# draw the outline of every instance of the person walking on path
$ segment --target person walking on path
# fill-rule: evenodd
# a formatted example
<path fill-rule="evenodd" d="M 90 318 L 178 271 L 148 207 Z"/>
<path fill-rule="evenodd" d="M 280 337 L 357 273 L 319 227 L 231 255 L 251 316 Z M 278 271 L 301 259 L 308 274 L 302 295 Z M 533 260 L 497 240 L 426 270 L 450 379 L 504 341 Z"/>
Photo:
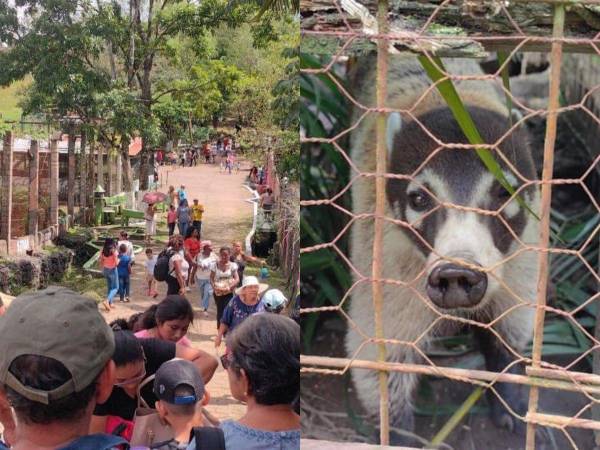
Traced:
<path fill-rule="evenodd" d="M 179 235 L 173 235 L 169 241 L 167 253 L 173 253 L 169 259 L 169 271 L 166 279 L 167 287 L 168 285 L 167 295 L 177 294 L 185 296 L 186 288 L 186 276 L 189 268 L 189 264 L 185 259 L 183 249 L 183 236 Z"/>
<path fill-rule="evenodd" d="M 117 267 L 118 274 L 119 278 L 119 294 L 121 302 L 130 302 L 130 285 L 131 263 L 132 265 L 131 257 L 127 255 L 127 247 L 124 243 L 119 248 L 119 261 Z"/>
<path fill-rule="evenodd" d="M 155 205 L 151 203 L 147 207 L 144 214 L 145 222 L 146 226 L 145 235 L 145 241 L 147 244 L 151 243 L 156 231 L 156 224 L 155 217 L 156 209 Z"/>
<path fill-rule="evenodd" d="M 99 266 L 102 270 L 107 284 L 107 295 L 106 300 L 102 303 L 107 312 L 114 307 L 113 302 L 113 298 L 117 293 L 119 288 L 119 284 L 117 267 L 119 260 L 114 240 L 111 238 L 106 238 L 104 244 L 104 245 L 99 258 Z"/>
<path fill-rule="evenodd" d="M 169 237 L 173 235 L 175 230 L 175 228 L 177 221 L 177 211 L 174 204 L 169 205 L 169 210 L 167 213 L 167 221 Z"/>
<path fill-rule="evenodd" d="M 207 240 L 201 243 L 202 250 L 200 254 L 197 255 L 196 262 L 197 266 L 196 279 L 202 301 L 202 307 L 205 318 L 208 315 L 207 311 L 209 306 L 210 296 L 213 295 L 213 291 L 210 280 L 211 274 L 211 267 L 217 262 L 218 258 L 216 254 L 212 250 L 212 245 L 211 241 Z"/>
<path fill-rule="evenodd" d="M 184 185 L 181 185 L 179 189 L 177 191 L 178 197 L 180 204 L 183 200 L 187 200 L 187 193 Z"/>
<path fill-rule="evenodd" d="M 186 291 L 191 291 L 190 286 L 193 286 L 195 283 L 195 275 L 197 267 L 196 262 L 196 258 L 199 253 L 201 249 L 200 242 L 197 229 L 189 227 L 186 234 L 186 238 L 184 242 L 184 252 L 185 258 L 189 265 L 189 269 L 187 277 L 187 286 Z"/>
<path fill-rule="evenodd" d="M 154 268 L 156 264 L 157 257 L 153 255 L 153 252 L 151 248 L 147 248 L 145 251 L 147 259 L 145 263 L 146 273 L 146 277 L 148 289 L 147 290 L 147 295 L 155 298 L 158 296 L 158 292 L 156 290 L 156 281 L 154 277 Z"/>
<path fill-rule="evenodd" d="M 124 230 L 123 229 L 120 233 L 120 238 L 118 242 L 117 243 L 117 248 L 120 249 L 122 244 L 126 245 L 127 251 L 126 250 L 126 255 L 130 257 L 132 265 L 135 261 L 134 247 L 133 244 L 129 239 L 128 237 L 128 233 Z"/>
<path fill-rule="evenodd" d="M 235 290 L 235 295 L 224 309 L 219 328 L 218 333 L 215 339 L 215 347 L 220 347 L 223 336 L 232 331 L 248 317 L 253 314 L 264 311 L 264 306 L 260 301 L 260 295 L 268 289 L 268 285 L 259 283 L 258 279 L 253 276 L 248 276 L 243 279 L 242 286 Z"/>
<path fill-rule="evenodd" d="M 217 309 L 217 328 L 219 328 L 223 311 L 233 296 L 233 291 L 239 282 L 239 278 L 236 263 L 230 261 L 231 250 L 227 247 L 222 247 L 219 252 L 219 259 L 211 268 L 211 285 L 213 289 L 215 301 Z"/>
<path fill-rule="evenodd" d="M 176 207 L 178 206 L 179 202 L 179 195 L 177 191 L 175 189 L 173 185 L 169 186 L 168 194 L 167 194 L 170 200 L 170 203 Z"/>
<path fill-rule="evenodd" d="M 113 333 L 100 314 L 94 301 L 65 288 L 53 286 L 43 290 L 27 293 L 19 296 L 8 311 L 5 320 L 0 321 L 0 414 L 4 429 L 4 436 L 13 449 L 83 449 L 106 450 L 129 447 L 124 439 L 106 434 L 90 434 L 90 424 L 94 407 L 107 401 L 113 390 L 115 367 L 112 357 L 115 349 L 115 343 Z M 1 407 L 12 404 L 17 420 L 13 419 L 10 407 L 5 411 Z M 7 450 L 6 446 L 0 443 L 0 449 Z"/>
<path fill-rule="evenodd" d="M 187 230 L 190 224 L 191 215 L 191 211 L 189 207 L 186 199 L 181 201 L 179 206 L 177 210 L 177 215 L 179 230 L 179 232 L 182 237 L 186 236 Z"/>
<path fill-rule="evenodd" d="M 244 275 L 244 271 L 247 264 L 250 263 L 265 265 L 265 261 L 259 258 L 247 254 L 242 251 L 242 244 L 239 240 L 232 243 L 232 253 L 230 258 L 231 262 L 236 263 L 237 267 L 239 282 L 239 286 L 241 286 Z"/>
<path fill-rule="evenodd" d="M 204 211 L 204 205 L 200 204 L 198 199 L 194 199 L 191 207 L 192 225 L 198 232 L 198 239 L 201 239 L 201 235 L 202 219 Z"/>
<path fill-rule="evenodd" d="M 272 188 L 267 188 L 265 192 L 260 196 L 259 206 L 261 207 L 263 211 L 265 216 L 271 217 L 273 208 L 275 202 L 275 198 L 271 189 Z"/>

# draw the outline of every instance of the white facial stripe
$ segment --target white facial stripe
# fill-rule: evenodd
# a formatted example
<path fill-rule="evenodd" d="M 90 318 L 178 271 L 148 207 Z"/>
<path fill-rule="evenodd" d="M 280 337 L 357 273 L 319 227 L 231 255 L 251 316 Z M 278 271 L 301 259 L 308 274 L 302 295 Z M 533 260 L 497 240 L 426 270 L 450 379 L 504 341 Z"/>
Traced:
<path fill-rule="evenodd" d="M 441 256 L 470 260 L 479 264 L 483 267 L 490 267 L 500 260 L 502 256 L 494 244 L 493 237 L 490 231 L 480 219 L 478 214 L 474 212 L 468 212 L 453 210 L 448 210 L 447 219 L 442 225 L 435 238 L 434 244 L 434 248 L 437 254 Z M 430 262 L 436 261 L 439 257 L 432 253 L 429 257 Z"/>
<path fill-rule="evenodd" d="M 486 201 L 490 196 L 490 189 L 495 179 L 493 175 L 487 172 L 481 176 L 476 185 L 470 200 L 469 206 L 474 207 L 480 207 L 487 203 Z"/>
<path fill-rule="evenodd" d="M 402 120 L 400 114 L 397 112 L 393 112 L 388 115 L 386 131 L 386 139 L 388 155 L 391 155 L 392 153 L 394 138 L 400 131 L 402 127 Z"/>

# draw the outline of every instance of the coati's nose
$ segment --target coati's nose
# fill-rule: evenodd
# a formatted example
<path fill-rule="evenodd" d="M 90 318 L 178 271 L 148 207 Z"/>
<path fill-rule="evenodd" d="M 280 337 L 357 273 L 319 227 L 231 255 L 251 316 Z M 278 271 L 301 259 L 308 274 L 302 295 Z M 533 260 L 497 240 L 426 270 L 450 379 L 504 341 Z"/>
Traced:
<path fill-rule="evenodd" d="M 428 278 L 427 293 L 432 302 L 442 308 L 453 309 L 451 308 L 470 307 L 477 305 L 484 295 L 487 288 L 487 277 L 486 273 L 474 270 L 451 263 L 439 265 L 432 270 Z"/>

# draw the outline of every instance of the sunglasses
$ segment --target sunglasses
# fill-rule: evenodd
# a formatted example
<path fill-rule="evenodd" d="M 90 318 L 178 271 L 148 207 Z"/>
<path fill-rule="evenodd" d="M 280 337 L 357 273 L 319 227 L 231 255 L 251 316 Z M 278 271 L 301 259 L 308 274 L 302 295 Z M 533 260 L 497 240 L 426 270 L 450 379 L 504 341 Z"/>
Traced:
<path fill-rule="evenodd" d="M 115 387 L 120 387 L 128 385 L 137 383 L 141 381 L 145 378 L 146 374 L 146 370 L 144 366 L 142 373 L 136 376 L 114 384 Z"/>
<path fill-rule="evenodd" d="M 220 359 L 221 363 L 224 369 L 227 370 L 232 366 L 232 360 L 230 352 L 225 354 L 220 357 Z"/>

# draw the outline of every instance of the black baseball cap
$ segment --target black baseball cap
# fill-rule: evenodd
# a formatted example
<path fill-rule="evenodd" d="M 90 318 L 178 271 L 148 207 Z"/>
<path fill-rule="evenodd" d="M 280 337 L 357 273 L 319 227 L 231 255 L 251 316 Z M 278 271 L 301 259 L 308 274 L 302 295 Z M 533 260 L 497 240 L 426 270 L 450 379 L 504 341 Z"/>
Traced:
<path fill-rule="evenodd" d="M 64 287 L 53 286 L 42 290 L 21 295 L 15 298 L 7 312 L 0 321 L 0 384 L 5 384 L 26 398 L 39 403 L 48 404 L 75 392 L 79 392 L 88 387 L 97 377 L 112 357 L 115 346 L 113 333 L 98 310 L 96 303 L 92 300 Z M 24 384 L 9 371 L 9 367 L 16 358 L 25 355 L 36 355 L 54 359 L 62 363 L 71 374 L 71 378 L 61 386 L 49 391 L 38 389 Z"/>
<path fill-rule="evenodd" d="M 178 358 L 176 358 L 162 364 L 156 373 L 153 388 L 154 393 L 158 399 L 167 403 L 177 405 L 183 405 L 197 403 L 203 399 L 205 391 L 204 382 L 198 369 L 194 364 L 189 361 Z M 180 386 L 189 386 L 195 394 L 186 396 L 176 396 L 175 393 Z"/>

